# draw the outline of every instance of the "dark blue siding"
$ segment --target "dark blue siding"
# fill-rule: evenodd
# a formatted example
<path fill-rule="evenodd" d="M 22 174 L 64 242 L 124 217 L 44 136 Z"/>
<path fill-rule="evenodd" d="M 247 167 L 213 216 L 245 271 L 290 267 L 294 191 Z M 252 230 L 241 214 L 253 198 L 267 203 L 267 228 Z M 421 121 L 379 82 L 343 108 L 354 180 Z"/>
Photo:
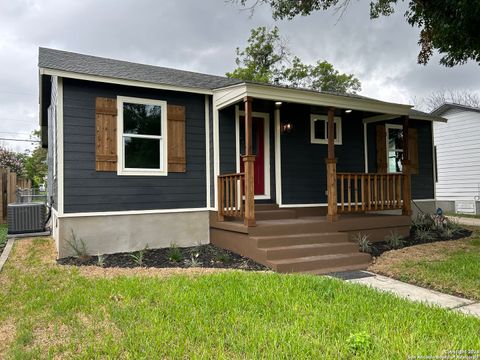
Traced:
<path fill-rule="evenodd" d="M 283 121 L 292 121 L 293 129 L 291 134 L 281 134 L 282 182 L 282 199 L 284 204 L 305 204 L 326 203 L 326 172 L 327 144 L 312 144 L 310 140 L 310 116 L 313 111 L 310 106 L 302 105 L 291 105 L 282 107 L 281 117 Z M 364 172 L 363 124 L 360 119 L 352 115 L 342 117 L 342 145 L 335 145 L 335 154 L 337 158 L 337 172 Z"/>
<path fill-rule="evenodd" d="M 64 176 L 65 212 L 86 212 L 189 208 L 206 207 L 205 109 L 205 95 L 138 88 L 66 79 L 64 83 Z M 119 176 L 114 172 L 95 172 L 95 98 L 98 96 L 115 98 L 116 95 L 164 100 L 171 104 L 182 105 L 186 107 L 186 143 L 187 169 L 186 173 L 171 173 L 167 176 Z"/>

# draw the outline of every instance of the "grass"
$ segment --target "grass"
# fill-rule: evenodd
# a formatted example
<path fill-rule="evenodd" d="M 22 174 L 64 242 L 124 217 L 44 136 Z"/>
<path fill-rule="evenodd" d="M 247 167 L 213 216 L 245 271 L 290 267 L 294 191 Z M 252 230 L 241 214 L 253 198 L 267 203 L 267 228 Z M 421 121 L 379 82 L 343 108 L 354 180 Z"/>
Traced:
<path fill-rule="evenodd" d="M 5 245 L 7 241 L 7 225 L 5 224 L 0 224 L 0 252 L 1 254 L 1 250 Z"/>
<path fill-rule="evenodd" d="M 403 281 L 476 300 L 480 300 L 480 233 L 475 232 L 472 236 L 466 239 L 420 245 L 410 247 L 397 252 L 384 253 L 378 260 L 371 270 L 399 279 Z"/>
<path fill-rule="evenodd" d="M 117 276 L 109 279 L 89 276 L 77 268 L 59 266 L 52 261 L 53 245 L 50 240 L 24 241 L 15 242 L 12 256 L 0 276 L 0 340 L 0 357 L 19 359 L 55 358 L 153 358 L 246 359 L 255 358 L 278 359 L 382 359 L 405 358 L 410 355 L 441 355 L 454 350 L 480 350 L 480 319 L 404 300 L 360 286 L 325 277 L 232 271 L 216 272 L 205 275 L 145 276 Z"/>

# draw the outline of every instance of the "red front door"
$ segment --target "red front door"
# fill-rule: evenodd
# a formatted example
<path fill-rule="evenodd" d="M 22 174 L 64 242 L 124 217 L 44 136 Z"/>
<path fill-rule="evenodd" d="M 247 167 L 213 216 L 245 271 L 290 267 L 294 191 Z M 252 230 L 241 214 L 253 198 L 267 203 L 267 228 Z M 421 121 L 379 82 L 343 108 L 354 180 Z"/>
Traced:
<path fill-rule="evenodd" d="M 265 130 L 264 125 L 265 127 L 264 119 L 259 117 L 252 117 L 252 153 L 256 156 L 254 166 L 254 195 L 265 195 L 265 144 L 264 140 Z M 245 152 L 245 120 L 244 116 L 240 116 L 240 153 L 242 156 Z M 240 159 L 240 168 L 242 173 L 244 170 L 244 165 L 242 159 Z"/>

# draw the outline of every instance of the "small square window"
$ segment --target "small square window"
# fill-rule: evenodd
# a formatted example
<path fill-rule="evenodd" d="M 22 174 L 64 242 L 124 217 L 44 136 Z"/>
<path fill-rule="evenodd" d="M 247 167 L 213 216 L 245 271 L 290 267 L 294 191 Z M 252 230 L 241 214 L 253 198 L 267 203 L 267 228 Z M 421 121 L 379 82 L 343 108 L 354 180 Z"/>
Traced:
<path fill-rule="evenodd" d="M 321 115 L 315 115 L 311 114 L 311 143 L 320 144 L 328 144 L 328 120 L 327 116 Z M 341 121 L 341 117 L 334 117 L 334 134 L 335 138 L 333 143 L 337 145 L 342 145 Z"/>

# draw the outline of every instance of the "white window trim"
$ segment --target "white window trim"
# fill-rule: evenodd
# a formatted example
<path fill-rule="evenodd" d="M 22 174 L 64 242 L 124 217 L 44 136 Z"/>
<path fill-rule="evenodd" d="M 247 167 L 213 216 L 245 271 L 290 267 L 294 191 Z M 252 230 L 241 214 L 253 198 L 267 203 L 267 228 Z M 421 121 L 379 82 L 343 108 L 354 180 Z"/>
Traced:
<path fill-rule="evenodd" d="M 168 176 L 168 159 L 167 118 L 167 102 L 159 100 L 140 98 L 117 96 L 117 152 L 118 156 L 117 167 L 117 175 L 152 176 Z M 148 105 L 154 105 L 161 106 L 162 111 L 161 132 L 161 136 L 129 134 L 126 136 L 140 138 L 156 138 L 160 139 L 161 152 L 160 161 L 160 169 L 145 169 L 125 168 L 124 163 L 124 150 L 123 105 L 125 102 L 130 103 Z"/>
<path fill-rule="evenodd" d="M 328 121 L 328 116 L 324 115 L 310 114 L 310 128 L 311 140 L 310 138 L 312 144 L 328 144 L 328 131 L 327 127 Z M 315 138 L 315 134 L 314 121 L 319 119 L 325 121 L 325 129 L 326 139 L 319 139 Z M 337 137 L 334 141 L 334 145 L 342 145 L 342 121 L 341 117 L 334 117 L 334 122 L 337 127 Z"/>
<path fill-rule="evenodd" d="M 389 169 L 389 129 L 397 129 L 402 130 L 402 135 L 403 133 L 403 127 L 402 125 L 392 124 L 387 124 L 385 125 L 386 139 L 386 149 L 387 169 L 387 173 L 394 174 L 400 174 L 403 172 L 390 172 Z M 399 150 L 397 150 L 403 152 L 403 149 Z"/>

